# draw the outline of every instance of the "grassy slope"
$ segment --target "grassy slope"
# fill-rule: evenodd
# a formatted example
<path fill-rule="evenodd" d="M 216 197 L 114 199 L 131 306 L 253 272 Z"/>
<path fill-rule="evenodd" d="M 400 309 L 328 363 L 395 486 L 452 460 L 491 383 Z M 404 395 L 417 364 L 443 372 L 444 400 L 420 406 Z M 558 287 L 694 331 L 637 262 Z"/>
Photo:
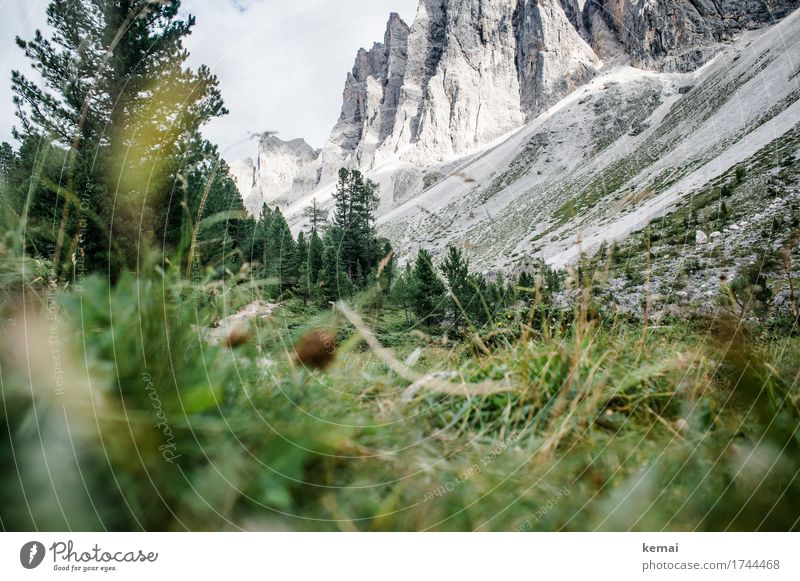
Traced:
<path fill-rule="evenodd" d="M 651 328 L 567 312 L 531 327 L 522 312 L 509 314 L 482 341 L 491 348 L 481 355 L 468 343 L 449 341 L 408 327 L 401 311 L 386 310 L 377 319 L 362 305 L 367 320 L 401 361 L 421 347 L 416 372 L 451 370 L 457 383 L 506 380 L 515 389 L 510 393 L 468 397 L 438 394 L 424 389 L 409 398 L 407 384 L 357 338 L 343 320 L 290 301 L 268 320 L 256 320 L 252 340 L 235 350 L 205 345 L 192 325 L 206 326 L 252 298 L 251 290 L 198 283 L 190 285 L 154 272 L 137 281 L 129 277 L 114 288 L 90 278 L 77 293 L 50 292 L 33 276 L 25 286 L 32 307 L 39 300 L 59 311 L 55 322 L 5 303 L 4 314 L 12 322 L 3 329 L 2 369 L 4 414 L 11 445 L 1 447 L 4 471 L 21 476 L 3 480 L 3 528 L 76 529 L 230 529 L 391 530 L 798 529 L 797 385 L 800 344 L 797 338 L 752 340 L 743 329 L 720 324 L 691 326 L 685 323 Z M 336 325 L 339 339 L 336 363 L 325 372 L 294 368 L 288 355 L 294 341 L 308 328 Z M 52 373 L 54 357 L 43 345 L 56 345 L 62 383 Z M 167 419 L 159 427 L 159 409 Z"/>

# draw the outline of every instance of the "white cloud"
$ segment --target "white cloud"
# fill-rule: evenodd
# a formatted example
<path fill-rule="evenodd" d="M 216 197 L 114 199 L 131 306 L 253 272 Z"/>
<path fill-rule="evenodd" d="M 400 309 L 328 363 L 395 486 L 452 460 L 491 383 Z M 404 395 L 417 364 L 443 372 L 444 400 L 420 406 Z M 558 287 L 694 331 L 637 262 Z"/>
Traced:
<path fill-rule="evenodd" d="M 245 140 L 249 131 L 275 130 L 284 139 L 303 137 L 317 148 L 323 144 L 338 116 L 346 73 L 351 69 L 358 48 L 382 41 L 389 12 L 398 12 L 410 25 L 419 0 L 182 0 L 182 11 L 196 16 L 197 22 L 193 35 L 187 40 L 191 65 L 207 64 L 219 78 L 229 115 L 208 125 L 206 136 L 219 145 L 228 160 L 255 155 L 255 142 Z M 30 38 L 34 29 L 44 25 L 46 0 L 0 0 L 0 8 L 4 16 L 0 24 L 0 56 L 3 60 L 0 114 L 5 121 L 0 139 L 10 139 L 10 127 L 14 122 L 10 88 L 10 71 L 15 68 L 27 68 L 21 50 L 14 45 L 14 35 Z"/>

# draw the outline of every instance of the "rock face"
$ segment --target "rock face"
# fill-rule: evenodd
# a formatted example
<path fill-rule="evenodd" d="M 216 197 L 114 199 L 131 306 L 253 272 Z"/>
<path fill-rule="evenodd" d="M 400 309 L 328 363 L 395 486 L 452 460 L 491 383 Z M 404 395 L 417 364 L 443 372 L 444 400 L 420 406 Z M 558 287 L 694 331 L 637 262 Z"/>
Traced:
<path fill-rule="evenodd" d="M 291 202 L 295 197 L 313 189 L 320 182 L 319 160 L 319 151 L 314 149 L 302 139 L 284 141 L 272 135 L 265 135 L 259 140 L 258 155 L 255 164 L 250 158 L 231 163 L 231 173 L 244 200 L 246 208 L 253 214 L 258 214 L 264 204 L 279 204 Z"/>
<path fill-rule="evenodd" d="M 588 37 L 593 40 L 606 27 L 612 31 L 630 56 L 634 67 L 684 72 L 692 70 L 705 63 L 716 51 L 715 45 L 732 39 L 742 31 L 777 22 L 800 5 L 799 0 L 774 0 L 764 1 L 742 0 L 588 0 L 583 11 L 584 22 L 588 25 Z"/>
<path fill-rule="evenodd" d="M 519 0 L 514 20 L 517 41 L 516 66 L 519 76 L 522 108 L 528 119 L 531 119 L 592 78 L 600 65 L 600 60 L 578 32 L 581 27 L 578 19 L 580 6 L 576 0 Z"/>
<path fill-rule="evenodd" d="M 371 50 L 359 50 L 353 70 L 346 78 L 341 115 L 322 153 L 323 181 L 331 179 L 342 165 L 370 166 L 378 146 L 394 129 L 395 119 L 408 57 L 408 42 L 409 28 L 396 13 L 391 13 L 383 43 L 375 43 Z"/>
<path fill-rule="evenodd" d="M 380 146 L 386 158 L 394 156 L 415 163 L 445 159 L 468 151 L 522 125 L 524 121 L 519 98 L 519 85 L 514 63 L 516 41 L 513 26 L 513 3 L 502 0 L 422 0 L 409 36 L 409 56 L 393 131 Z"/>
<path fill-rule="evenodd" d="M 232 171 L 251 211 L 259 212 L 262 204 L 292 200 L 334 180 L 339 167 L 356 167 L 365 171 L 398 163 L 422 169 L 464 156 L 517 129 L 589 81 L 608 63 L 615 65 L 629 61 L 634 67 L 667 71 L 691 71 L 718 52 L 720 44 L 735 37 L 739 32 L 777 21 L 800 4 L 800 0 L 419 0 L 418 12 L 410 28 L 396 13 L 390 15 L 383 41 L 358 52 L 353 69 L 346 78 L 340 117 L 320 154 L 301 140 L 285 142 L 271 136 L 261 141 L 256 163 L 246 160 L 232 164 Z M 395 192 L 397 200 L 409 193 Z"/>
<path fill-rule="evenodd" d="M 415 22 L 409 29 L 395 13 L 391 16 L 383 44 L 377 44 L 369 51 L 360 51 L 352 73 L 348 75 L 341 116 L 323 153 L 323 175 L 327 175 L 332 161 L 348 163 L 367 169 L 395 159 L 421 165 L 463 155 L 518 127 L 591 78 L 600 65 L 599 59 L 580 36 L 561 4 L 568 5 L 574 18 L 579 13 L 577 0 L 421 0 Z"/>

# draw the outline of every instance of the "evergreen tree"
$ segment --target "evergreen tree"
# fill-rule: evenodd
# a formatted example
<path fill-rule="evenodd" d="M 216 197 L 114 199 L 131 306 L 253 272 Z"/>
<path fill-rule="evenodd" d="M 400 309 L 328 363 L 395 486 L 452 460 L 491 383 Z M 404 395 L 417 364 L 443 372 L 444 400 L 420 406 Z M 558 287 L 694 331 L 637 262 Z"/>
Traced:
<path fill-rule="evenodd" d="M 14 134 L 23 141 L 43 137 L 68 152 L 60 178 L 36 194 L 50 198 L 49 207 L 58 211 L 54 258 L 69 269 L 69 256 L 83 255 L 88 268 L 115 271 L 135 263 L 142 244 L 149 244 L 156 236 L 158 218 L 169 196 L 183 181 L 181 160 L 197 146 L 199 128 L 210 119 L 225 113 L 216 78 L 203 66 L 196 71 L 183 67 L 188 54 L 182 44 L 194 24 L 194 18 L 179 19 L 179 1 L 118 0 L 106 3 L 93 0 L 51 0 L 47 10 L 47 21 L 52 33 L 48 39 L 38 30 L 31 41 L 16 39 L 43 82 L 32 81 L 17 71 L 12 72 L 12 88 L 20 125 Z M 27 218 L 50 220 L 52 212 L 44 216 L 31 215 Z"/>
<path fill-rule="evenodd" d="M 49 140 L 32 136 L 24 139 L 9 169 L 4 189 L 3 212 L 7 228 L 20 229 L 23 239 L 19 241 L 21 250 L 33 255 L 49 259 L 53 258 L 59 226 L 60 209 L 62 201 L 53 190 L 53 184 L 57 183 L 62 173 L 67 155 L 64 149 L 52 145 Z"/>
<path fill-rule="evenodd" d="M 335 301 L 350 296 L 353 289 L 352 283 L 339 258 L 339 248 L 341 248 L 342 236 L 341 231 L 335 226 L 329 230 L 325 237 L 322 264 L 318 279 L 318 298 L 323 305 L 331 301 Z"/>
<path fill-rule="evenodd" d="M 288 224 L 279 209 L 275 207 L 273 211 L 268 236 L 268 250 L 272 266 L 269 273 L 277 277 L 278 288 L 280 292 L 292 289 L 297 284 L 299 264 L 296 251 L 295 242 Z"/>
<path fill-rule="evenodd" d="M 492 319 L 493 311 L 492 306 L 493 302 L 491 285 L 481 273 L 470 273 L 467 280 L 467 284 L 472 290 L 473 294 L 467 310 L 470 320 L 474 325 L 479 326 L 486 324 Z"/>
<path fill-rule="evenodd" d="M 364 275 L 372 271 L 380 259 L 379 243 L 376 238 L 374 226 L 374 216 L 379 200 L 376 183 L 365 179 L 360 171 L 341 168 L 339 173 L 336 189 L 333 195 L 335 203 L 333 225 L 341 231 L 341 240 L 339 256 L 341 267 L 354 283 L 363 285 Z"/>
<path fill-rule="evenodd" d="M 507 280 L 504 296 L 504 307 L 511 307 L 517 302 L 518 298 L 517 287 L 512 276 Z"/>
<path fill-rule="evenodd" d="M 264 203 L 261 212 L 255 224 L 250 250 L 249 260 L 257 265 L 255 271 L 256 276 L 263 277 L 267 276 L 270 269 L 274 267 L 272 253 L 269 244 L 268 234 L 271 230 L 272 210 Z"/>
<path fill-rule="evenodd" d="M 383 268 L 380 274 L 378 281 L 384 291 L 389 291 L 392 287 L 395 277 L 396 260 L 391 243 L 388 239 L 383 238 L 378 241 L 377 247 L 380 249 L 380 255 L 379 264 L 383 264 Z"/>
<path fill-rule="evenodd" d="M 413 303 L 415 295 L 414 272 L 411 263 L 407 263 L 404 269 L 400 274 L 391 290 L 391 299 L 403 309 L 407 324 L 410 323 L 409 312 Z"/>
<path fill-rule="evenodd" d="M 464 258 L 462 250 L 454 245 L 447 248 L 447 254 L 441 266 L 442 271 L 447 281 L 450 292 L 450 299 L 448 303 L 448 311 L 456 326 L 463 320 L 464 314 L 469 307 L 475 293 L 468 283 L 469 269 L 468 261 Z"/>
<path fill-rule="evenodd" d="M 524 291 L 534 288 L 534 281 L 532 276 L 526 270 L 520 273 L 518 280 L 518 287 Z"/>
<path fill-rule="evenodd" d="M 297 292 L 303 299 L 305 305 L 312 294 L 313 284 L 310 277 L 309 260 L 309 245 L 306 239 L 304 232 L 300 231 L 297 238 L 296 245 L 296 255 L 298 263 L 298 277 Z"/>
<path fill-rule="evenodd" d="M 422 248 L 418 253 L 415 263 L 413 273 L 413 298 L 412 307 L 419 320 L 431 326 L 437 326 L 443 319 L 446 293 L 445 287 L 439 278 L 434 268 L 430 254 Z"/>
<path fill-rule="evenodd" d="M 311 205 L 305 208 L 303 212 L 304 216 L 308 222 L 312 231 L 316 231 L 323 236 L 328 226 L 328 211 L 319 207 L 315 198 L 314 198 Z"/>
<path fill-rule="evenodd" d="M 198 144 L 197 159 L 187 164 L 187 170 L 180 188 L 175 188 L 171 193 L 158 218 L 158 239 L 165 251 L 186 244 L 188 238 L 190 242 L 189 259 L 228 270 L 238 269 L 250 250 L 248 246 L 253 233 L 244 225 L 249 221 L 240 194 L 230 175 L 226 162 L 220 158 L 216 147 L 202 139 Z M 180 203 L 176 203 L 176 198 L 181 198 Z"/>
<path fill-rule="evenodd" d="M 5 185 L 9 179 L 16 157 L 15 153 L 11 145 L 4 141 L 0 146 L 0 185 Z"/>
<path fill-rule="evenodd" d="M 316 285 L 323 266 L 323 259 L 324 247 L 323 242 L 316 229 L 312 229 L 310 240 L 308 244 L 308 271 L 309 279 L 312 284 Z"/>

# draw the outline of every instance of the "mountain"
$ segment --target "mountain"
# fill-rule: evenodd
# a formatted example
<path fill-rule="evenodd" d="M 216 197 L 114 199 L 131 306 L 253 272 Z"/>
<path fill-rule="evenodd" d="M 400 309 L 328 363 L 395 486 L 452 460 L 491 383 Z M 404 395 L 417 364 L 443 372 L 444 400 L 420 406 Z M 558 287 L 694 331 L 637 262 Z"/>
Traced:
<path fill-rule="evenodd" d="M 251 172 L 246 162 L 239 184 L 257 183 L 260 199 L 280 202 L 294 228 L 301 227 L 302 209 L 314 199 L 322 206 L 330 203 L 333 176 L 340 166 L 359 167 L 382 186 L 378 226 L 405 256 L 423 246 L 437 253 L 453 242 L 464 245 L 475 267 L 514 271 L 536 256 L 563 265 L 605 241 L 621 238 L 661 215 L 771 144 L 792 142 L 798 119 L 798 75 L 795 55 L 800 54 L 798 0 L 764 2 L 723 0 L 421 0 L 414 23 L 409 27 L 395 14 L 391 15 L 383 42 L 360 52 L 344 86 L 342 113 L 321 153 L 293 164 L 261 142 L 258 166 Z M 280 187 L 255 175 L 267 175 L 271 170 L 293 176 Z"/>
<path fill-rule="evenodd" d="M 271 134 L 265 134 L 259 139 L 258 156 L 255 163 L 250 159 L 234 161 L 231 165 L 231 172 L 249 211 L 254 214 L 260 213 L 263 204 L 275 204 L 312 190 L 318 185 L 320 180 L 319 159 L 319 151 L 314 149 L 302 139 L 284 141 Z"/>
<path fill-rule="evenodd" d="M 718 181 L 739 164 L 748 167 L 753 178 L 760 177 L 759 191 L 769 179 L 774 167 L 756 162 L 773 148 L 775 165 L 797 153 L 800 116 L 800 27 L 800 12 L 796 12 L 769 30 L 747 33 L 699 70 L 689 73 L 664 73 L 625 66 L 612 68 L 557 104 L 503 142 L 448 170 L 450 174 L 428 189 L 382 214 L 379 226 L 399 248 L 411 253 L 421 246 L 438 253 L 452 243 L 467 245 L 473 263 L 480 268 L 514 270 L 531 257 L 541 257 L 559 266 L 575 261 L 582 251 L 592 251 L 604 241 L 620 239 L 667 212 L 678 203 L 720 185 Z M 770 203 L 769 197 L 745 199 L 754 214 Z"/>
<path fill-rule="evenodd" d="M 588 0 L 582 9 L 583 25 L 593 44 L 610 31 L 630 57 L 632 66 L 654 70 L 688 72 L 707 62 L 717 51 L 722 43 L 735 39 L 742 31 L 755 29 L 766 24 L 773 24 L 786 16 L 798 6 L 797 0 Z M 576 0 L 571 5 L 581 5 Z"/>
<path fill-rule="evenodd" d="M 361 49 L 346 80 L 340 117 L 321 153 L 319 162 L 310 159 L 309 165 L 319 164 L 319 183 L 302 182 L 309 190 L 333 180 L 340 166 L 353 166 L 368 170 L 399 160 L 419 168 L 467 154 L 516 129 L 592 77 L 600 67 L 600 60 L 576 30 L 557 0 L 510 2 L 506 0 L 422 0 L 411 28 L 395 13 L 390 15 L 383 43 L 377 43 L 369 50 Z M 257 197 L 267 201 L 288 201 L 287 194 L 300 193 L 301 189 L 274 188 L 269 180 L 258 180 Z M 281 151 L 273 161 L 269 142 L 259 144 L 259 168 L 282 168 L 286 162 Z M 236 177 L 246 199 L 252 194 L 250 165 L 246 161 L 234 163 Z"/>

